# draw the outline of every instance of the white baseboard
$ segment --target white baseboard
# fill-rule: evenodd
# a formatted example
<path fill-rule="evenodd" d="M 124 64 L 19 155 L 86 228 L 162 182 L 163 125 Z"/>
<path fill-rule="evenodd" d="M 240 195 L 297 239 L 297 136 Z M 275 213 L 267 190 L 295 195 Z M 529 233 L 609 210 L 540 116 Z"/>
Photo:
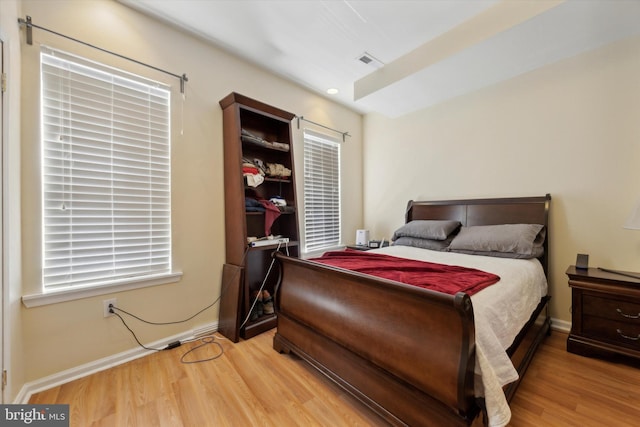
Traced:
<path fill-rule="evenodd" d="M 568 322 L 563 320 L 552 318 L 551 321 L 551 329 L 567 333 L 569 333 L 571 329 L 571 322 Z"/>
<path fill-rule="evenodd" d="M 217 322 L 215 323 L 207 324 L 197 328 L 193 329 L 193 337 L 195 338 L 199 338 L 217 332 L 218 328 L 218 324 Z"/>
<path fill-rule="evenodd" d="M 144 349 L 140 347 L 136 348 L 79 366 L 24 384 L 24 385 L 14 400 L 14 404 L 27 404 L 31 395 L 101 371 L 153 353 L 153 351 Z M 197 338 L 217 331 L 218 326 L 218 322 L 214 322 L 174 336 L 164 338 L 152 343 L 144 345 L 151 348 L 165 348 L 169 343 Z"/>

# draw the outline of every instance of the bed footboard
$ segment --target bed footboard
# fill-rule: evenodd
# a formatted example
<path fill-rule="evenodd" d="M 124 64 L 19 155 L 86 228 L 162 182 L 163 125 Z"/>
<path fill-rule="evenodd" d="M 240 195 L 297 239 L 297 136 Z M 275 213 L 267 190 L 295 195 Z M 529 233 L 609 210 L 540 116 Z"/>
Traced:
<path fill-rule="evenodd" d="M 479 412 L 473 394 L 473 378 L 475 355 L 475 343 L 473 310 L 469 297 L 462 293 L 453 296 L 284 256 L 278 252 L 276 257 L 280 263 L 281 280 L 276 293 L 276 308 L 278 315 L 278 329 L 274 339 L 274 348 L 281 352 L 294 352 L 394 425 L 469 425 Z"/>

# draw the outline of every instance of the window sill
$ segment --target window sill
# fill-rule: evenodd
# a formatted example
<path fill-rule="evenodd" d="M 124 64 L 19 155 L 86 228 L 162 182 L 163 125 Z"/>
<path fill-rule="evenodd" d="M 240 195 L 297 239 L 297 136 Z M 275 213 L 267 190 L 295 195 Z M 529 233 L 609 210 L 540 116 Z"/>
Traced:
<path fill-rule="evenodd" d="M 73 289 L 68 289 L 28 295 L 23 295 L 22 300 L 23 304 L 28 308 L 86 298 L 147 287 L 171 283 L 175 283 L 181 280 L 182 272 L 174 272 L 115 282 L 111 284 Z"/>
<path fill-rule="evenodd" d="M 341 244 L 342 245 L 331 246 L 319 249 L 313 250 L 308 252 L 304 252 L 301 256 L 302 259 L 306 259 L 310 258 L 319 257 L 324 253 L 328 251 L 342 250 L 346 248 L 346 246 Z"/>

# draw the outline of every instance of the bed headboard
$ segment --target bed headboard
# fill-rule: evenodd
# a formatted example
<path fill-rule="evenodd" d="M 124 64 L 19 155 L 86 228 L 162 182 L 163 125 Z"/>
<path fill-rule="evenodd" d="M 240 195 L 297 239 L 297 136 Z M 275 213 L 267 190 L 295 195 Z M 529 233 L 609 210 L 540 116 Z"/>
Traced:
<path fill-rule="evenodd" d="M 543 224 L 546 228 L 546 239 L 544 243 L 544 254 L 540 259 L 546 275 L 548 271 L 548 245 L 549 237 L 548 216 L 551 198 L 550 193 L 544 196 L 507 198 L 428 201 L 409 201 L 407 207 L 405 218 L 406 222 L 423 219 L 433 219 L 440 220 L 447 219 L 460 221 L 463 226 L 529 223 L 527 224 Z"/>

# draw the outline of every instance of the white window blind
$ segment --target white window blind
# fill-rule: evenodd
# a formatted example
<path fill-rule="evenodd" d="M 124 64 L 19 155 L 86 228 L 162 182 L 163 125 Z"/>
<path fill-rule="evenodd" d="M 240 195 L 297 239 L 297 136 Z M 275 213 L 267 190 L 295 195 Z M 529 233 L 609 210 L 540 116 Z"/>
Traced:
<path fill-rule="evenodd" d="M 120 283 L 129 280 L 171 272 L 170 99 L 169 87 L 96 63 L 43 47 L 41 53 L 43 257 L 43 291 Z"/>
<path fill-rule="evenodd" d="M 315 250 L 340 245 L 340 145 L 337 140 L 317 132 L 304 130 L 304 215 L 305 251 L 309 252 Z"/>

